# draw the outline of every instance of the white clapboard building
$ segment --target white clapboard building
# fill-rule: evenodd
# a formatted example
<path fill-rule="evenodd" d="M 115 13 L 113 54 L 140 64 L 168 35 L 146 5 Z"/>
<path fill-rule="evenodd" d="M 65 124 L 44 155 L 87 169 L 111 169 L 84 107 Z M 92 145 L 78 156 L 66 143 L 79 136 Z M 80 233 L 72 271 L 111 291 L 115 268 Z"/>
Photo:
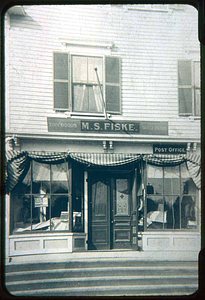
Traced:
<path fill-rule="evenodd" d="M 198 40 L 198 13 L 194 7 L 187 5 L 127 5 L 41 5 L 13 6 L 5 13 L 5 72 L 6 178 L 6 258 L 15 260 L 23 256 L 31 259 L 37 255 L 65 254 L 73 252 L 125 250 L 141 254 L 152 253 L 162 257 L 181 257 L 188 260 L 196 260 L 200 249 L 201 222 L 200 179 L 200 44 Z"/>

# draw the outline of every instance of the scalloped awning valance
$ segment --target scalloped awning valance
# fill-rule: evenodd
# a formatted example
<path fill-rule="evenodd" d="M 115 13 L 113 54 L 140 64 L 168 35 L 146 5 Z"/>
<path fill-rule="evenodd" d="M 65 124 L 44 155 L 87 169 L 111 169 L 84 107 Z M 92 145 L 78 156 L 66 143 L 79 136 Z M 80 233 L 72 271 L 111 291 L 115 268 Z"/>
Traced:
<path fill-rule="evenodd" d="M 201 189 L 201 164 L 200 157 L 196 155 L 167 155 L 147 154 L 115 153 L 101 153 L 63 152 L 42 152 L 14 151 L 6 151 L 6 166 L 5 164 L 6 174 L 5 178 L 6 180 L 6 192 L 9 193 L 16 185 L 20 181 L 25 177 L 28 171 L 30 165 L 31 159 L 42 163 L 57 164 L 65 162 L 70 159 L 86 165 L 91 167 L 95 166 L 112 167 L 121 166 L 134 163 L 138 163 L 140 161 L 145 161 L 149 164 L 160 166 L 175 166 L 180 164 L 186 162 L 189 172 L 190 176 L 194 181 L 197 187 Z"/>

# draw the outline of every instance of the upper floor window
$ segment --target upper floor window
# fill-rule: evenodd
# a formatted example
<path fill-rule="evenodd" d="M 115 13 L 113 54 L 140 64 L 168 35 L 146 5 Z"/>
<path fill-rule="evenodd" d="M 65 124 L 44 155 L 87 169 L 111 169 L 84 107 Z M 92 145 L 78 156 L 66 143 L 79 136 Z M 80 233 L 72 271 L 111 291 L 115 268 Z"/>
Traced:
<path fill-rule="evenodd" d="M 54 110 L 69 111 L 75 114 L 95 114 L 116 113 L 121 113 L 120 84 L 120 60 L 118 57 L 110 56 L 103 57 L 97 56 L 71 55 L 67 53 L 62 53 L 54 52 Z"/>
<path fill-rule="evenodd" d="M 186 116 L 199 116 L 201 115 L 200 108 L 200 62 L 198 61 L 184 60 L 179 60 L 178 63 L 178 85 L 179 107 L 179 115 Z"/>

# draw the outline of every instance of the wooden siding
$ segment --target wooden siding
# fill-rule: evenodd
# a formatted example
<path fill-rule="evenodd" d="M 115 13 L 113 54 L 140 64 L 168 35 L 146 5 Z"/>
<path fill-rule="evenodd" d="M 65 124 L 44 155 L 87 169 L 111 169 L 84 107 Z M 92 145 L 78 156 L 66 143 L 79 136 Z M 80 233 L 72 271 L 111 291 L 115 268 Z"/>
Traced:
<path fill-rule="evenodd" d="M 165 9 L 161 11 L 137 10 L 137 6 L 122 5 L 118 6 L 108 5 L 98 6 L 43 6 L 24 6 L 26 16 L 10 15 L 9 44 L 9 122 L 7 130 L 11 132 L 37 134 L 47 134 L 47 116 L 65 115 L 57 113 L 53 110 L 53 51 L 66 51 L 59 38 L 70 40 L 74 39 L 93 40 L 97 42 L 113 42 L 117 48 L 110 53 L 122 57 L 122 115 L 113 117 L 119 119 L 161 121 L 169 121 L 169 138 L 180 137 L 190 139 L 200 139 L 200 120 L 178 116 L 178 102 L 177 59 L 194 59 L 199 60 L 199 52 L 197 12 L 193 7 L 189 6 L 181 10 Z"/>

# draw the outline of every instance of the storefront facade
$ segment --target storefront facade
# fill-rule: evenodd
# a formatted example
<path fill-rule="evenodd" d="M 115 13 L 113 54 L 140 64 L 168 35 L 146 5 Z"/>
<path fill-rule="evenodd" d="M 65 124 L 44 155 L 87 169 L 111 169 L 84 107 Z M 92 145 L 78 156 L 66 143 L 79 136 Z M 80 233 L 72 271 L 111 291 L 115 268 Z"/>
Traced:
<path fill-rule="evenodd" d="M 73 19 L 69 21 L 64 18 L 62 7 L 26 7 L 16 10 L 12 9 L 5 20 L 7 41 L 10 46 L 8 54 L 7 106 L 6 197 L 6 257 L 10 258 L 43 254 L 68 253 L 79 251 L 126 250 L 138 252 L 143 251 L 178 253 L 190 252 L 191 259 L 196 258 L 200 248 L 201 221 L 200 174 L 200 88 L 196 83 L 193 87 L 189 80 L 199 80 L 199 48 L 194 35 L 186 47 L 191 50 L 185 52 L 183 46 L 188 40 L 181 41 L 181 35 L 171 36 L 175 44 L 181 45 L 182 49 L 170 49 L 168 44 L 162 44 L 167 54 L 160 69 L 157 65 L 164 49 L 158 49 L 152 56 L 151 66 L 149 55 L 142 56 L 144 68 L 140 67 L 139 50 L 133 50 L 137 43 L 142 40 L 140 36 L 147 27 L 142 21 L 147 11 L 144 6 L 101 6 L 101 23 L 106 17 L 113 24 L 109 26 L 110 42 L 105 42 L 106 32 L 99 37 L 100 28 L 96 8 L 79 7 L 79 13 L 87 16 L 90 12 L 96 16 L 89 25 L 91 37 L 97 29 L 95 40 L 87 40 L 82 25 L 72 29 L 74 34 L 79 30 L 81 34 L 78 40 L 72 38 L 65 40 L 55 30 L 55 14 L 61 13 L 59 28 L 63 27 L 65 35 L 69 33 L 69 22 L 79 20 L 75 7 L 68 8 L 67 14 L 71 14 Z M 162 22 L 168 24 L 165 30 L 167 35 L 173 34 L 168 31 L 169 22 L 176 22 L 187 13 L 192 18 L 193 8 L 182 9 L 160 8 L 151 8 L 151 22 L 157 27 Z M 130 26 L 137 25 L 137 17 L 141 18 L 141 29 L 134 34 L 139 38 L 135 41 L 123 34 L 129 31 Z M 29 52 L 21 64 L 21 50 L 24 44 Z M 24 103 L 25 111 L 19 121 L 19 101 Z M 46 15 L 54 32 L 52 36 L 45 23 Z M 25 37 L 33 32 L 30 46 L 25 44 Z M 145 38 L 143 39 L 145 52 L 151 51 Z M 115 30 L 123 27 L 126 28 L 119 37 Z M 32 50 L 36 42 L 36 57 L 32 57 Z M 40 42 L 43 33 L 48 35 L 44 43 Z M 44 66 L 39 74 L 40 62 L 44 61 Z M 178 26 L 175 30 L 181 34 L 182 27 Z M 158 38 L 162 43 L 164 36 L 159 34 Z M 126 16 L 131 23 L 121 20 Z M 124 45 L 129 41 L 130 49 Z M 114 26 L 118 19 L 122 22 Z"/>

